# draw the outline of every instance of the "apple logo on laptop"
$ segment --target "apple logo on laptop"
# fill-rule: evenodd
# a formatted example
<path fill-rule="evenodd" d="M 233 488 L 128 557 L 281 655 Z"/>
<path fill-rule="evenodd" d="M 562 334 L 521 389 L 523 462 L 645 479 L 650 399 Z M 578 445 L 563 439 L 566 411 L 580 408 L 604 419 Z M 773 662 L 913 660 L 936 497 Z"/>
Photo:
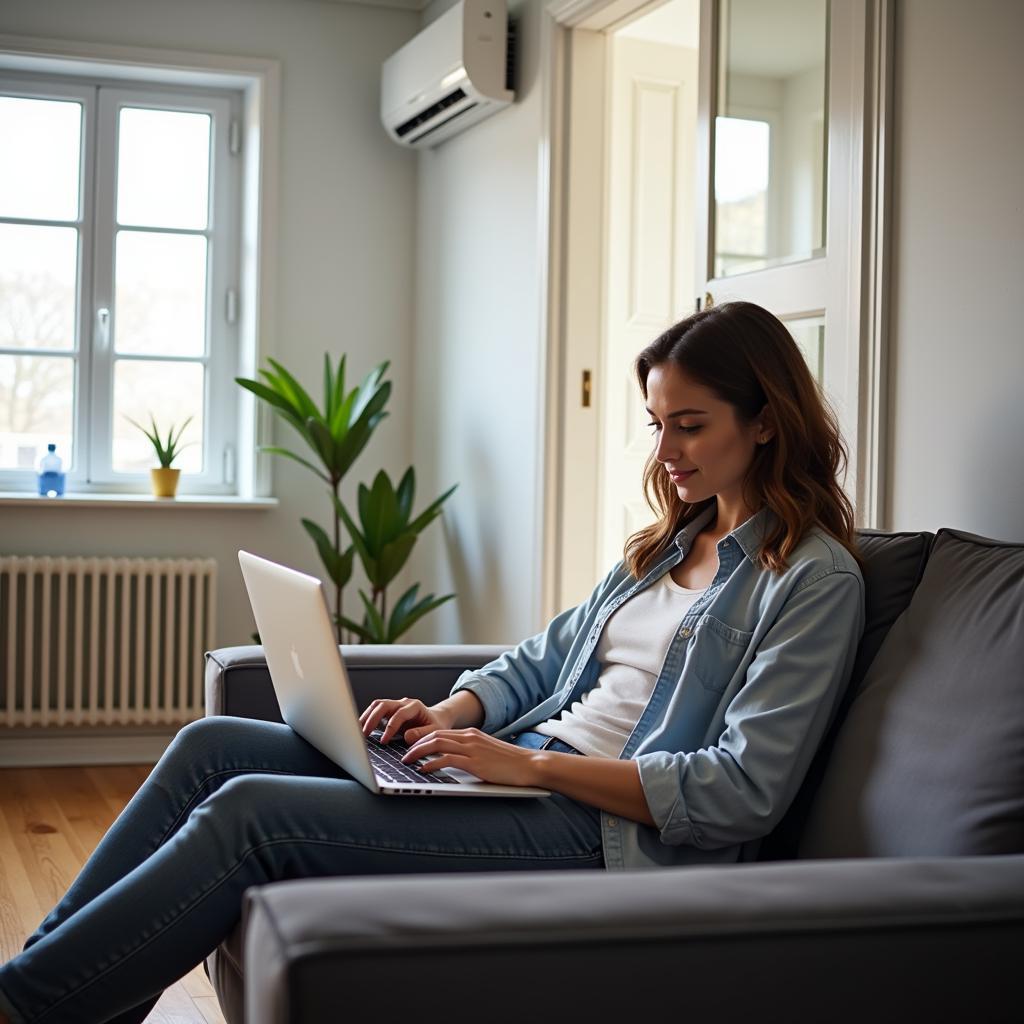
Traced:
<path fill-rule="evenodd" d="M 295 648 L 294 643 L 291 648 L 291 659 L 296 672 L 300 679 L 305 679 L 304 674 L 296 648 Z"/>

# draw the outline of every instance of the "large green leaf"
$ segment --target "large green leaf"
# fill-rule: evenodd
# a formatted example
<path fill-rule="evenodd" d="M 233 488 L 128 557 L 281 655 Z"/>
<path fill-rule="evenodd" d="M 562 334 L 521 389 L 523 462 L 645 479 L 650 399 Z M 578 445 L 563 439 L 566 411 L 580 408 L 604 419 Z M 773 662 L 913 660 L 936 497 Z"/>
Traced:
<path fill-rule="evenodd" d="M 398 533 L 397 524 L 398 513 L 397 498 L 389 477 L 384 470 L 380 470 L 374 479 L 368 505 L 369 518 L 362 523 L 364 534 L 369 550 L 379 557 L 384 545 Z"/>
<path fill-rule="evenodd" d="M 436 516 L 440 514 L 441 506 L 456 489 L 458 485 L 455 485 L 447 491 L 424 511 L 417 519 L 410 523 L 408 529 L 416 533 L 421 532 Z"/>
<path fill-rule="evenodd" d="M 354 549 L 350 546 L 346 552 L 340 553 L 336 550 L 323 529 L 313 521 L 303 518 L 302 524 L 315 543 L 319 554 L 329 576 L 336 586 L 343 587 L 348 583 L 351 577 Z"/>
<path fill-rule="evenodd" d="M 336 495 L 331 495 L 338 513 L 345 525 L 368 578 L 372 579 L 376 574 L 376 564 L 374 556 L 368 550 L 363 536 L 356 524 L 352 520 L 344 505 Z"/>
<path fill-rule="evenodd" d="M 368 442 L 373 431 L 381 419 L 389 415 L 385 412 L 379 412 L 372 418 L 368 420 L 361 420 L 352 425 L 338 446 L 339 450 L 338 464 L 341 468 L 343 475 L 349 469 Z"/>
<path fill-rule="evenodd" d="M 397 490 L 398 510 L 401 529 L 405 529 L 408 523 L 415 492 L 415 474 L 414 469 L 411 465 L 402 477 Z"/>
<path fill-rule="evenodd" d="M 310 462 L 287 449 L 275 446 L 261 446 L 259 450 L 262 452 L 284 456 L 288 457 L 298 462 L 309 469 L 326 483 L 331 484 L 331 480 L 322 472 L 322 470 Z"/>
<path fill-rule="evenodd" d="M 347 434 L 352 422 L 351 411 L 358 394 L 358 388 L 354 388 L 348 395 L 340 399 L 336 406 L 331 424 L 332 433 L 337 437 L 343 437 Z"/>
<path fill-rule="evenodd" d="M 336 625 L 339 623 L 344 627 L 359 637 L 365 642 L 381 642 L 367 628 L 342 615 L 333 616 Z"/>
<path fill-rule="evenodd" d="M 334 403 L 334 380 L 329 353 L 325 352 L 324 357 L 324 374 L 323 379 L 324 407 L 323 411 L 324 421 L 329 425 L 332 419 Z"/>
<path fill-rule="evenodd" d="M 274 410 L 304 433 L 304 421 L 298 411 L 288 399 L 280 394 L 272 387 L 258 381 L 244 378 L 236 377 L 235 382 L 269 404 Z"/>
<path fill-rule="evenodd" d="M 277 372 L 281 380 L 285 382 L 295 395 L 299 407 L 306 418 L 313 418 L 323 422 L 323 416 L 312 399 L 295 377 L 282 365 L 272 358 L 268 358 L 268 362 L 272 365 Z"/>
<path fill-rule="evenodd" d="M 393 607 L 390 619 L 391 622 L 400 622 L 409 612 L 415 604 L 420 584 L 416 583 L 411 586 L 398 600 Z"/>
<path fill-rule="evenodd" d="M 378 589 L 387 586 L 394 578 L 405 564 L 417 539 L 417 535 L 413 533 L 407 533 L 401 535 L 396 539 L 383 545 L 378 556 L 377 571 L 377 579 L 372 581 Z"/>
<path fill-rule="evenodd" d="M 370 504 L 371 494 L 370 489 L 366 487 L 364 483 L 360 483 L 357 488 L 357 508 L 360 524 L 365 524 L 371 520 Z"/>
<path fill-rule="evenodd" d="M 350 422 L 358 422 L 362 419 L 370 420 L 384 408 L 391 394 L 392 386 L 390 382 L 385 381 L 369 393 L 367 400 L 363 403 L 361 394 L 357 399 L 350 414 Z"/>
<path fill-rule="evenodd" d="M 333 408 L 336 410 L 342 404 L 345 391 L 345 375 L 346 355 L 342 354 L 339 361 L 334 384 L 335 390 L 333 402 Z"/>
<path fill-rule="evenodd" d="M 289 409 L 294 413 L 295 417 L 304 422 L 306 416 L 302 405 L 293 389 L 281 378 L 276 374 L 262 367 L 259 371 L 269 387 L 285 401 Z"/>
<path fill-rule="evenodd" d="M 377 476 L 382 479 L 381 487 L 382 501 L 380 510 L 381 522 L 381 541 L 384 545 L 396 539 L 401 535 L 402 530 L 397 493 L 388 475 L 382 469 Z"/>
<path fill-rule="evenodd" d="M 391 363 L 385 361 L 369 373 L 360 386 L 358 396 L 352 411 L 352 417 L 357 420 L 385 387 L 390 390 L 390 382 L 382 385 L 380 381 Z"/>
<path fill-rule="evenodd" d="M 394 613 L 389 622 L 387 634 L 387 642 L 393 643 L 423 616 L 455 597 L 455 593 L 436 598 L 431 594 L 426 596 L 410 610 L 406 614 L 401 620 L 396 620 Z"/>
<path fill-rule="evenodd" d="M 365 623 L 379 640 L 381 642 L 386 642 L 387 633 L 387 629 L 379 610 L 375 606 L 362 589 L 360 589 L 359 594 L 364 606 L 366 616 Z"/>
<path fill-rule="evenodd" d="M 325 425 L 319 420 L 309 418 L 306 422 L 307 428 L 314 443 L 315 448 L 332 478 L 336 479 L 341 475 L 337 468 L 338 454 L 333 438 Z"/>

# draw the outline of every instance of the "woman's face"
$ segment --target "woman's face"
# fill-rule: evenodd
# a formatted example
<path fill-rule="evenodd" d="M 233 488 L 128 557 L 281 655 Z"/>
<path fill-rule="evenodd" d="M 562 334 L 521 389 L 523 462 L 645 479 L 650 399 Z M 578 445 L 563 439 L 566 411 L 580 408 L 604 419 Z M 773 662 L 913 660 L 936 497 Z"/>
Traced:
<path fill-rule="evenodd" d="M 740 421 L 734 406 L 718 398 L 712 391 L 689 378 L 678 366 L 670 362 L 651 368 L 647 380 L 647 405 L 655 447 L 655 457 L 675 485 L 680 498 L 687 503 L 698 503 L 714 496 L 719 497 L 719 510 L 744 510 L 742 484 L 758 444 L 772 435 L 760 418 L 746 424 Z"/>

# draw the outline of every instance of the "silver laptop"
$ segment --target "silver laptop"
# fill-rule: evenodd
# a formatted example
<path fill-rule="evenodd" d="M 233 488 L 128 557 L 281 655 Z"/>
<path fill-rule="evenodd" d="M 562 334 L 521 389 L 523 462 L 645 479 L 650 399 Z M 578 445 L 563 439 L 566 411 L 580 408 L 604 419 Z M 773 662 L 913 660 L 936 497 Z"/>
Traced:
<path fill-rule="evenodd" d="M 318 579 L 240 550 L 238 557 L 273 684 L 284 720 L 292 729 L 373 792 L 388 795 L 536 797 L 551 795 L 546 789 L 490 784 L 467 772 L 451 767 L 427 774 L 400 762 L 408 747 L 396 738 L 385 747 L 376 741 L 380 730 L 368 739 L 362 733 L 349 679 L 336 642 L 322 586 Z"/>

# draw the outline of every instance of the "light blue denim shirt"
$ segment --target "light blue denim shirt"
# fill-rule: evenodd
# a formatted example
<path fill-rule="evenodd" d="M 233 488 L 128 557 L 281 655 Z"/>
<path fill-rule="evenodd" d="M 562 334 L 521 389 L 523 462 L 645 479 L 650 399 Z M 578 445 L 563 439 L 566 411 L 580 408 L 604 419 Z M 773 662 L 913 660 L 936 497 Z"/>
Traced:
<path fill-rule="evenodd" d="M 752 860 L 763 837 L 777 824 L 792 800 L 827 729 L 850 676 L 864 625 L 864 586 L 856 561 L 842 545 L 818 528 L 811 531 L 789 557 L 787 569 L 779 575 L 758 566 L 756 558 L 773 513 L 764 508 L 718 543 L 719 568 L 711 584 L 687 613 L 674 634 L 650 699 L 619 757 L 635 759 L 655 828 L 602 812 L 603 850 L 608 869 Z M 554 717 L 595 684 L 602 669 L 595 652 L 605 621 L 623 602 L 652 584 L 685 558 L 694 538 L 716 513 L 712 504 L 679 532 L 660 560 L 637 582 L 621 561 L 582 604 L 555 617 L 545 630 L 476 671 L 462 673 L 451 693 L 467 688 L 479 698 L 486 712 L 481 729 L 504 739 Z"/>

